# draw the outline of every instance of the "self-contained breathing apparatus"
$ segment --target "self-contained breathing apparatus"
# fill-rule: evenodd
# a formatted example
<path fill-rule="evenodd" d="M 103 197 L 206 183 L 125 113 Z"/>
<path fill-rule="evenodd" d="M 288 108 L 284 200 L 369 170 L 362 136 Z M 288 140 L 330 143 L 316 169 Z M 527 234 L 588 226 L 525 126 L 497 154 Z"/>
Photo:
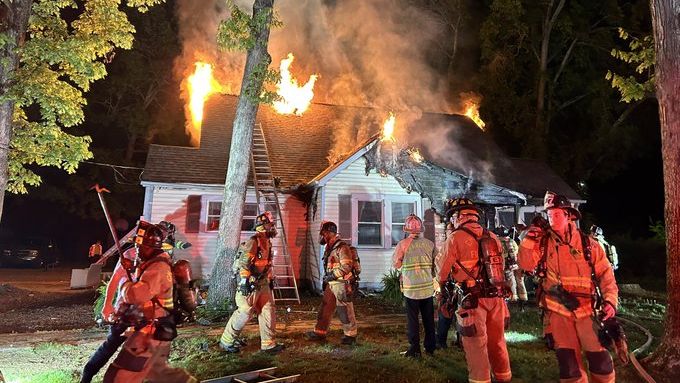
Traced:
<path fill-rule="evenodd" d="M 348 302 L 353 300 L 358 295 L 359 289 L 359 284 L 361 269 L 361 264 L 357 248 L 341 240 L 337 240 L 333 245 L 333 247 L 327 252 L 328 256 L 339 247 L 343 244 L 349 248 L 352 259 L 352 267 L 350 273 L 345 274 L 341 280 L 337 279 L 332 270 L 326 268 L 324 277 L 323 278 L 325 290 L 326 283 L 330 285 L 333 292 L 337 299 L 343 302 Z M 328 257 L 324 254 L 323 263 L 324 265 L 328 265 Z"/>
<path fill-rule="evenodd" d="M 492 237 L 487 229 L 483 229 L 482 235 L 478 238 L 472 231 L 463 226 L 453 231 L 462 230 L 477 240 L 478 244 L 478 272 L 476 276 L 472 275 L 471 271 L 465 268 L 459 260 L 457 264 L 471 279 L 461 286 L 462 290 L 459 300 L 460 307 L 464 309 L 472 309 L 477 307 L 479 298 L 491 298 L 500 297 L 505 298 L 509 297 L 509 290 L 506 283 L 505 265 L 501 250 L 496 239 Z"/>
<path fill-rule="evenodd" d="M 235 260 L 232 266 L 232 278 L 237 281 L 237 288 L 244 296 L 248 296 L 253 292 L 257 290 L 259 283 L 262 279 L 266 278 L 271 267 L 270 263 L 259 273 L 254 268 L 253 264 L 248 264 L 249 276 L 245 277 L 241 276 L 240 271 L 239 259 L 249 252 L 255 254 L 256 260 L 262 260 L 265 255 L 262 253 L 257 240 L 254 235 L 251 239 L 253 240 L 253 244 L 250 249 L 246 248 L 246 242 L 242 242 L 236 255 Z M 269 259 L 271 254 L 266 254 Z"/>

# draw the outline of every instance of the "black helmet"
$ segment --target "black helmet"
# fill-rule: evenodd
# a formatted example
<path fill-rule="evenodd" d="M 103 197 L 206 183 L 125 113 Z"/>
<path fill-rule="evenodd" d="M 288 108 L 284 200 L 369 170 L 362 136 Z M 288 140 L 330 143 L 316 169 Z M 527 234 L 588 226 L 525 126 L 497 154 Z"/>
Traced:
<path fill-rule="evenodd" d="M 323 221 L 321 224 L 320 228 L 320 232 L 322 231 L 326 231 L 334 233 L 338 233 L 337 225 L 334 222 L 330 221 Z"/>
<path fill-rule="evenodd" d="M 495 227 L 494 233 L 499 236 L 502 237 L 506 237 L 510 236 L 510 229 L 502 225 L 496 228 Z"/>
<path fill-rule="evenodd" d="M 161 249 L 165 238 L 165 234 L 163 230 L 158 226 L 145 221 L 140 221 L 138 225 L 136 234 L 135 239 L 135 244 L 139 246 L 144 246 L 156 249 Z"/>
<path fill-rule="evenodd" d="M 603 229 L 600 227 L 596 225 L 592 225 L 590 228 L 590 233 L 593 235 L 598 236 L 602 236 L 603 234 Z"/>
<path fill-rule="evenodd" d="M 544 209 L 547 210 L 558 208 L 564 209 L 577 220 L 581 218 L 581 214 L 577 209 L 573 207 L 571 203 L 567 197 L 563 195 L 559 195 L 551 191 L 547 191 L 544 197 Z"/>
<path fill-rule="evenodd" d="M 274 219 L 272 213 L 268 211 L 265 211 L 265 212 L 257 216 L 254 223 L 253 229 L 256 230 L 258 227 L 274 223 Z"/>
<path fill-rule="evenodd" d="M 467 210 L 471 211 L 471 215 L 475 215 L 479 218 L 480 217 L 479 208 L 472 200 L 464 197 L 458 197 L 460 198 L 450 199 L 446 201 L 445 206 L 447 210 L 445 215 L 448 222 L 454 213 L 460 211 Z"/>
<path fill-rule="evenodd" d="M 156 225 L 159 227 L 163 230 L 165 231 L 167 237 L 168 236 L 175 234 L 176 230 L 176 226 L 172 223 L 168 221 L 161 221 Z"/>

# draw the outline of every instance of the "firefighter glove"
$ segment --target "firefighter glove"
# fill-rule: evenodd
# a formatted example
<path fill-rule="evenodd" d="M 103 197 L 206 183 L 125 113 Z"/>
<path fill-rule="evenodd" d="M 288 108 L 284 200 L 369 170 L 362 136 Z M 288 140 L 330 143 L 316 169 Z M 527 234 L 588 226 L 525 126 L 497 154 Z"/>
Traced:
<path fill-rule="evenodd" d="M 616 314 L 616 310 L 613 305 L 613 304 L 608 301 L 605 301 L 602 308 L 601 320 L 604 321 L 614 317 Z"/>
<path fill-rule="evenodd" d="M 333 272 L 332 273 L 326 274 L 323 279 L 324 283 L 329 283 L 327 282 L 333 281 L 337 279 Z"/>

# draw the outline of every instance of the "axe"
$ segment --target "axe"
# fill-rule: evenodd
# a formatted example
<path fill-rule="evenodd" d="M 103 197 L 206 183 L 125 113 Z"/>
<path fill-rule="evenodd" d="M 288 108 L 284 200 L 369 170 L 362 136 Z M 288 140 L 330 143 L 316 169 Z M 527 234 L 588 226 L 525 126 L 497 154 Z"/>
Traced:
<path fill-rule="evenodd" d="M 111 192 L 107 189 L 98 185 L 100 184 L 96 184 L 89 189 L 91 190 L 95 190 L 97 194 L 109 227 L 113 238 L 115 243 L 116 248 L 119 254 L 121 264 L 126 271 L 129 281 L 133 281 L 131 273 L 128 267 L 125 267 L 126 263 L 126 259 L 124 259 L 123 253 L 121 249 L 117 232 L 114 226 L 108 209 L 104 197 L 104 193 L 109 193 Z"/>

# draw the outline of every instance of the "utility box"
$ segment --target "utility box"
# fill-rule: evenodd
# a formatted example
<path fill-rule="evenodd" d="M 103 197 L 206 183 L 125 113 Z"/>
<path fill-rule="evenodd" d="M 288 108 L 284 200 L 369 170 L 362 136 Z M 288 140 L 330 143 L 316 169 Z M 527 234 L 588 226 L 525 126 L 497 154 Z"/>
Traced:
<path fill-rule="evenodd" d="M 101 280 L 102 264 L 92 264 L 89 268 L 83 269 L 72 269 L 70 287 L 72 289 L 87 288 L 94 287 L 98 286 Z"/>

